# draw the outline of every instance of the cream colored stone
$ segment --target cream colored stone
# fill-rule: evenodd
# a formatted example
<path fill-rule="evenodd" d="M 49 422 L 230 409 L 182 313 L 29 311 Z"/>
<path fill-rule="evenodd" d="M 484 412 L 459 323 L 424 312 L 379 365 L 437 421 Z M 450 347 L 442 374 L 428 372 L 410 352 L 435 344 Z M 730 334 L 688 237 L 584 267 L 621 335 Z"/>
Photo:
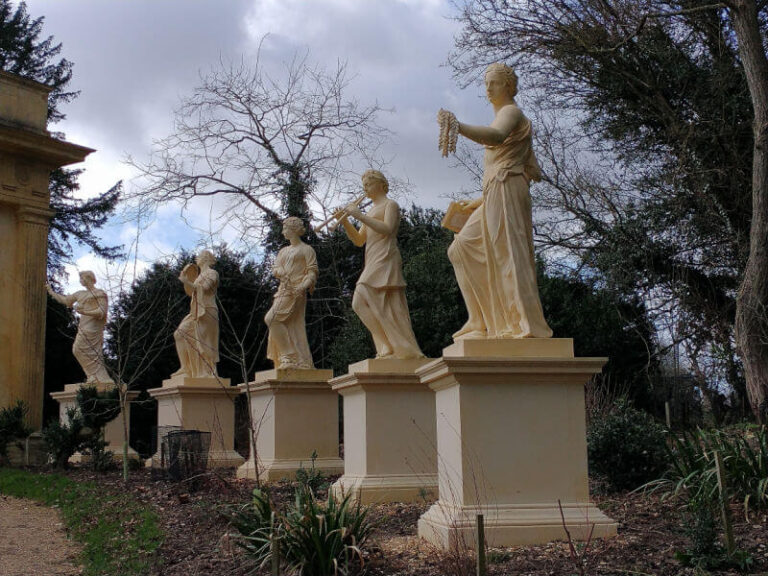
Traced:
<path fill-rule="evenodd" d="M 507 348 L 507 358 L 499 357 L 498 340 L 489 340 L 484 354 L 482 341 L 473 342 L 473 357 L 447 354 L 417 370 L 418 376 L 436 392 L 439 499 L 419 520 L 419 535 L 446 549 L 455 541 L 474 547 L 475 514 L 484 513 L 487 543 L 491 546 L 534 544 L 565 538 L 557 502 L 561 500 L 568 526 L 575 538 L 585 538 L 591 524 L 595 525 L 594 537 L 606 537 L 616 534 L 616 524 L 590 503 L 588 488 L 584 394 L 584 384 L 593 375 L 599 373 L 606 358 L 574 358 L 572 354 L 555 357 L 520 355 L 531 347 L 529 340 L 501 340 Z M 540 341 L 544 348 L 552 341 Z"/>
<path fill-rule="evenodd" d="M 50 170 L 81 161 L 93 150 L 53 138 L 45 129 L 49 87 L 0 71 L 0 247 L 0 269 L 4 270 L 0 278 L 0 409 L 22 399 L 29 407 L 28 424 L 38 430 L 42 424 L 44 358 L 44 335 L 46 302 L 45 290 L 48 223 L 51 216 L 48 182 Z"/>
<path fill-rule="evenodd" d="M 108 298 L 105 292 L 95 287 L 96 277 L 92 271 L 83 271 L 79 274 L 81 285 L 86 289 L 67 295 L 62 295 L 54 292 L 48 284 L 47 289 L 52 298 L 64 306 L 75 309 L 79 316 L 78 331 L 72 347 L 73 354 L 86 375 L 86 384 L 90 385 L 100 383 L 114 383 L 106 369 L 103 357 L 103 335 L 108 313 Z"/>
<path fill-rule="evenodd" d="M 249 397 L 251 416 L 254 428 L 255 451 L 252 438 L 249 460 L 236 471 L 239 478 L 257 478 L 257 467 L 260 480 L 273 481 L 285 478 L 293 479 L 299 467 L 310 469 L 312 452 L 318 454 L 314 466 L 329 475 L 341 474 L 344 468 L 343 460 L 339 456 L 339 421 L 338 396 L 331 388 L 329 381 L 333 375 L 332 370 L 294 369 L 264 370 L 256 374 L 253 382 L 237 387 Z"/>
<path fill-rule="evenodd" d="M 437 494 L 437 470 L 434 392 L 421 382 L 415 372 L 419 367 L 429 363 L 430 359 L 370 359 L 349 366 L 349 373 L 332 380 L 333 389 L 343 396 L 344 408 L 344 474 L 331 488 L 337 494 L 352 494 L 353 498 L 365 503 L 420 501 L 424 498 L 434 498 Z"/>
<path fill-rule="evenodd" d="M 280 281 L 272 306 L 264 319 L 269 329 L 267 356 L 274 364 L 276 368 L 294 368 L 313 369 L 314 365 L 307 338 L 305 322 L 306 294 L 313 291 L 318 275 L 318 269 L 315 251 L 301 240 L 301 236 L 306 232 L 301 219 L 289 216 L 283 223 L 283 234 L 290 244 L 279 251 L 274 264 L 272 272 Z"/>
<path fill-rule="evenodd" d="M 362 180 L 365 193 L 374 204 L 367 214 L 363 214 L 356 203 L 349 204 L 344 210 L 336 213 L 347 235 L 356 246 L 365 246 L 365 265 L 355 289 L 352 304 L 353 309 L 371 334 L 378 358 L 419 358 L 424 357 L 413 334 L 405 293 L 405 282 L 402 271 L 402 260 L 397 244 L 397 233 L 400 221 L 400 210 L 398 205 L 387 197 L 388 183 L 381 171 L 369 170 L 363 174 Z M 362 225 L 359 231 L 349 220 L 349 216 L 356 218 Z"/>
<path fill-rule="evenodd" d="M 77 391 L 82 386 L 94 386 L 99 392 L 104 392 L 114 387 L 114 384 L 101 382 L 97 384 L 83 383 L 67 384 L 63 391 L 51 393 L 50 396 L 59 403 L 59 414 L 60 422 L 67 423 L 67 413 L 68 409 L 77 407 Z M 123 446 L 125 438 L 122 413 L 117 418 L 106 424 L 104 431 L 104 439 L 107 443 L 105 449 L 113 452 L 113 457 L 120 462 L 123 458 Z M 126 400 L 124 410 L 130 436 L 130 414 L 131 402 L 137 398 L 140 392 L 130 391 L 126 393 Z M 128 445 L 127 455 L 129 460 L 140 460 L 139 454 Z M 87 461 L 87 457 L 77 453 L 69 461 L 74 462 L 82 462 Z"/>
<path fill-rule="evenodd" d="M 544 318 L 538 292 L 534 257 L 531 204 L 528 182 L 541 180 L 541 171 L 533 152 L 531 124 L 513 100 L 517 92 L 517 78 L 513 70 L 501 64 L 492 64 L 486 71 L 485 82 L 488 98 L 493 106 L 495 117 L 490 126 L 473 126 L 458 122 L 458 133 L 485 146 L 483 197 L 464 204 L 464 209 L 471 213 L 447 251 L 468 310 L 469 320 L 453 337 L 548 338 L 553 334 Z M 437 117 L 442 133 L 453 120 L 451 112 L 441 110 Z"/>
<path fill-rule="evenodd" d="M 211 266 L 216 262 L 213 253 L 203 249 L 197 256 L 195 265 L 190 264 L 184 267 L 179 277 L 184 286 L 184 290 L 190 297 L 190 313 L 183 318 L 174 335 L 178 357 L 181 365 L 179 369 L 171 377 L 183 376 L 193 378 L 217 378 L 216 364 L 219 360 L 219 325 L 218 308 L 216 304 L 216 296 L 219 280 L 218 274 Z"/>
<path fill-rule="evenodd" d="M 235 418 L 234 399 L 240 393 L 236 387 L 231 387 L 229 379 L 215 377 L 203 378 L 190 378 L 182 376 L 176 376 L 164 381 L 162 387 L 148 390 L 149 394 L 158 401 L 158 426 L 178 426 L 184 429 L 211 432 L 211 441 L 208 458 L 208 468 L 221 468 L 236 467 L 242 465 L 245 459 L 234 450 L 234 436 Z M 151 466 L 153 460 L 159 458 L 156 454 L 146 462 L 147 466 Z"/>

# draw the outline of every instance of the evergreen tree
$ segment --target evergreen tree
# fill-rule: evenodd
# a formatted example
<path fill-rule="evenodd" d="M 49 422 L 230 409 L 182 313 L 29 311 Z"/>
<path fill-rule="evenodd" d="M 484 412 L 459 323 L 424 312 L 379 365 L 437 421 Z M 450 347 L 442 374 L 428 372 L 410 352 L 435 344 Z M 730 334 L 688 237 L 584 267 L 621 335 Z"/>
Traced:
<path fill-rule="evenodd" d="M 0 69 L 47 85 L 52 88 L 48 103 L 48 123 L 52 124 L 65 118 L 60 106 L 75 98 L 79 93 L 67 89 L 72 75 L 72 62 L 60 57 L 62 46 L 51 37 L 43 37 L 43 17 L 31 18 L 23 1 L 14 8 L 12 0 L 0 0 Z M 63 265 L 72 253 L 72 240 L 89 247 L 95 254 L 107 258 L 116 257 L 120 252 L 118 247 L 104 246 L 95 235 L 95 231 L 102 226 L 113 212 L 123 189 L 120 182 L 102 194 L 86 200 L 76 199 L 75 194 L 79 187 L 76 180 L 83 170 L 58 169 L 51 174 L 49 186 L 51 207 L 56 211 L 50 222 L 48 249 L 48 271 L 51 279 L 63 272 Z"/>

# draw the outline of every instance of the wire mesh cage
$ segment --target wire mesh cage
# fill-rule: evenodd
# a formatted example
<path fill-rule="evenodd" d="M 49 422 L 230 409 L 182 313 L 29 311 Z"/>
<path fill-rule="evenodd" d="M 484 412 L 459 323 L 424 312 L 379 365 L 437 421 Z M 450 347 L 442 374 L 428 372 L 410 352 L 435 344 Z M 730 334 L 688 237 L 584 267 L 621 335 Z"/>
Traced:
<path fill-rule="evenodd" d="M 182 426 L 157 426 L 153 428 L 153 433 L 151 439 L 151 475 L 153 480 L 162 480 L 167 479 L 167 444 L 166 440 L 168 433 L 182 430 Z"/>
<path fill-rule="evenodd" d="M 177 482 L 191 480 L 197 478 L 206 470 L 211 438 L 211 433 L 195 430 L 180 430 L 168 432 L 162 447 L 165 448 L 168 478 L 172 481 Z"/>
<path fill-rule="evenodd" d="M 197 430 L 185 430 L 178 426 L 158 426 L 153 439 L 154 455 L 152 459 L 152 478 L 157 479 L 166 479 L 176 482 L 187 481 L 194 484 L 206 469 L 211 439 L 211 433 Z"/>

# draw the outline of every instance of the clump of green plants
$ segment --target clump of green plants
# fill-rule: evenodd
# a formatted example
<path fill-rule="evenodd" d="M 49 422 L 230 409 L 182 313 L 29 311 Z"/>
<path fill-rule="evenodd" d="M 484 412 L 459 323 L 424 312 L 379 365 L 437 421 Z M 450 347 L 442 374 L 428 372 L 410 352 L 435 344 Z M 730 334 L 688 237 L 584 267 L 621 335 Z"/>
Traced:
<path fill-rule="evenodd" d="M 353 505 L 349 494 L 340 499 L 330 493 L 326 503 L 318 501 L 313 492 L 300 485 L 296 488 L 294 502 L 283 511 L 275 510 L 268 492 L 256 488 L 251 502 L 230 514 L 230 521 L 238 532 L 238 543 L 261 568 L 271 563 L 283 565 L 303 576 L 326 576 L 330 574 L 346 575 L 363 566 L 362 550 L 372 531 L 372 527 L 367 518 L 367 510 L 358 505 Z"/>
<path fill-rule="evenodd" d="M 8 446 L 13 440 L 18 439 L 25 438 L 32 432 L 26 425 L 26 420 L 28 412 L 28 408 L 24 402 L 19 400 L 14 405 L 0 409 L 0 458 L 6 458 Z"/>
<path fill-rule="evenodd" d="M 728 547 L 721 546 L 719 536 L 722 513 L 727 514 L 729 502 L 735 499 L 741 503 L 747 516 L 751 508 L 768 508 L 768 438 L 764 427 L 729 430 L 698 430 L 678 434 L 671 439 L 669 450 L 671 466 L 662 478 L 647 484 L 644 488 L 661 493 L 662 498 L 675 498 L 685 502 L 684 528 L 691 546 L 675 555 L 684 564 L 707 570 L 734 567 L 745 570 L 753 560 L 747 551 L 737 549 L 732 537 L 726 539 Z M 720 462 L 720 475 L 723 485 L 718 482 L 718 455 Z"/>
<path fill-rule="evenodd" d="M 295 473 L 296 480 L 300 487 L 315 494 L 322 489 L 327 488 L 328 484 L 328 479 L 324 473 L 315 467 L 315 463 L 318 456 L 316 450 L 313 450 L 311 457 L 311 465 L 309 469 L 304 468 L 302 463 Z"/>
<path fill-rule="evenodd" d="M 751 509 L 768 507 L 768 432 L 764 426 L 728 431 L 699 429 L 674 436 L 668 449 L 670 467 L 661 479 L 648 483 L 645 488 L 661 492 L 664 498 L 682 496 L 691 499 L 700 497 L 713 498 L 718 491 L 715 452 L 721 455 L 730 496 L 740 501 L 747 515 Z"/>
<path fill-rule="evenodd" d="M 648 414 L 636 409 L 627 400 L 620 400 L 615 403 L 614 407 L 601 417 L 592 421 L 587 434 L 589 465 L 590 471 L 602 475 L 610 489 L 617 490 L 633 489 L 661 476 L 668 466 L 667 431 Z"/>

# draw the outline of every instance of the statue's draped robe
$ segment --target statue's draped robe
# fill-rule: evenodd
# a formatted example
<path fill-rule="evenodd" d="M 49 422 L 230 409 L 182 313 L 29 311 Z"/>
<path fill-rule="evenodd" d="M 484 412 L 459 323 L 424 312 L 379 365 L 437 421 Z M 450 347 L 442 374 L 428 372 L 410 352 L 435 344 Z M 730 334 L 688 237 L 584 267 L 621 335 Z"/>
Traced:
<path fill-rule="evenodd" d="M 177 329 L 175 335 L 181 368 L 179 372 L 191 377 L 211 377 L 216 375 L 216 365 L 219 360 L 219 323 L 218 310 L 215 300 L 219 279 L 218 273 L 214 269 L 209 268 L 200 273 L 195 280 L 191 291 L 190 312 L 182 321 Z"/>
<path fill-rule="evenodd" d="M 485 326 L 488 337 L 552 337 L 552 332 L 544 318 L 538 291 L 533 243 L 531 198 L 529 191 L 529 180 L 539 181 L 541 177 L 541 171 L 532 149 L 531 122 L 524 116 L 519 126 L 499 146 L 486 146 L 483 182 L 483 202 L 472 214 L 455 238 L 448 252 L 469 313 L 471 323 Z"/>
<path fill-rule="evenodd" d="M 310 276 L 312 280 L 309 290 L 313 289 L 318 276 L 318 268 L 315 251 L 308 245 L 302 243 L 295 246 L 289 245 L 279 251 L 272 272 L 280 281 L 272 306 L 266 317 L 267 324 L 271 326 L 274 321 L 280 322 L 285 326 L 290 344 L 289 348 L 285 350 L 280 349 L 277 343 L 272 337 L 271 332 L 268 340 L 267 357 L 274 362 L 275 367 L 286 365 L 293 367 L 310 369 L 314 366 L 307 338 L 305 321 L 306 291 L 297 288 Z"/>
<path fill-rule="evenodd" d="M 69 295 L 59 296 L 55 299 L 71 308 L 74 307 L 80 315 L 77 334 L 73 344 L 72 352 L 85 373 L 87 383 L 91 384 L 100 383 L 109 383 L 114 382 L 105 369 L 103 357 L 103 333 L 107 318 L 108 300 L 105 292 L 95 288 L 91 290 L 82 290 Z M 97 316 L 92 316 L 87 312 L 96 312 Z"/>
<path fill-rule="evenodd" d="M 387 198 L 378 205 L 374 205 L 367 214 L 368 217 L 384 221 L 387 208 L 395 211 L 397 215 L 397 223 L 390 234 L 382 234 L 367 226 L 363 225 L 359 231 L 365 239 L 365 260 L 363 272 L 358 280 L 353 300 L 353 308 L 364 323 L 367 323 L 358 310 L 363 300 L 374 313 L 376 319 L 387 339 L 382 341 L 377 335 L 378 331 L 368 328 L 372 335 L 378 356 L 385 355 L 384 351 L 389 350 L 396 358 L 414 358 L 423 356 L 412 329 L 405 293 L 405 282 L 402 271 L 402 260 L 397 244 L 397 230 L 399 226 L 399 206 L 392 200 Z"/>

